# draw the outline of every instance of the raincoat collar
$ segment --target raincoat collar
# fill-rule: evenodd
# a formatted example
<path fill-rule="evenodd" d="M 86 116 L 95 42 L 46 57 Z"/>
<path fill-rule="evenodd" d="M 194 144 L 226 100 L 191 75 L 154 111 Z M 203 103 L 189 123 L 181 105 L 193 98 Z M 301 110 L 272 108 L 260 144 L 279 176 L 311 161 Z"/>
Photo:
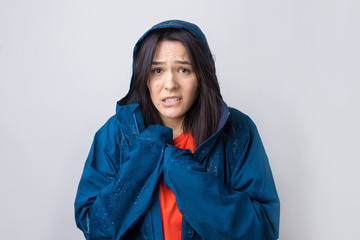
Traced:
<path fill-rule="evenodd" d="M 219 112 L 219 119 L 220 119 L 218 124 L 217 131 L 210 137 L 198 146 L 195 151 L 194 154 L 199 161 L 201 162 L 207 154 L 209 151 L 214 145 L 218 136 L 220 131 L 224 128 L 225 125 L 228 120 L 230 113 L 230 111 L 228 107 L 225 102 L 220 99 L 219 100 L 218 106 Z"/>
<path fill-rule="evenodd" d="M 116 109 L 116 113 L 119 119 L 124 120 L 125 115 L 127 123 L 128 121 L 129 126 L 128 126 L 131 131 L 133 136 L 135 137 L 143 131 L 145 130 L 145 126 L 141 111 L 139 104 L 121 105 L 117 104 Z M 209 138 L 198 146 L 195 151 L 194 154 L 199 161 L 202 161 L 208 152 L 212 147 L 215 143 L 216 137 L 219 133 L 226 123 L 230 115 L 230 111 L 228 107 L 225 102 L 219 99 L 218 110 L 219 108 L 219 121 L 217 131 Z"/>

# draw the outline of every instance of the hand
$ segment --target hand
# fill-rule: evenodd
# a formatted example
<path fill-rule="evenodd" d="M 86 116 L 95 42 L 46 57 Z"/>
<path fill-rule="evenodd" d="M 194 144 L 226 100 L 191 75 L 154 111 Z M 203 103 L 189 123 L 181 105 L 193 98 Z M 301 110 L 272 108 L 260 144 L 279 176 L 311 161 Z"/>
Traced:
<path fill-rule="evenodd" d="M 147 157 L 148 159 L 151 158 L 153 159 L 158 157 L 162 152 L 162 151 L 172 140 L 172 130 L 166 127 L 158 125 L 150 125 L 135 139 L 130 148 L 130 151 L 126 155 L 126 161 L 131 160 L 129 159 L 138 158 L 140 154 L 142 158 Z"/>

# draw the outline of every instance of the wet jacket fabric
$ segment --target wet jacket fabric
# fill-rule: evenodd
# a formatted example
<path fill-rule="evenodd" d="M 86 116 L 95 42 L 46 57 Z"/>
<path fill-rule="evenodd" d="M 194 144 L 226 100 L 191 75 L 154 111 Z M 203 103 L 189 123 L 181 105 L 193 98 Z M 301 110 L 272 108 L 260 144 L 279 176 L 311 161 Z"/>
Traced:
<path fill-rule="evenodd" d="M 183 216 L 181 238 L 186 239 L 277 239 L 279 223 L 279 200 L 266 154 L 256 127 L 250 118 L 236 109 L 229 108 L 221 100 L 219 104 L 220 119 L 217 132 L 197 147 L 194 153 L 176 148 L 169 144 L 172 140 L 172 130 L 166 127 L 157 125 L 145 127 L 139 104 L 117 105 L 116 114 L 107 121 L 96 134 L 81 177 L 75 202 L 75 217 L 77 225 L 88 239 L 162 239 L 158 186 L 158 178 L 163 172 L 165 185 L 174 192 L 178 207 Z"/>

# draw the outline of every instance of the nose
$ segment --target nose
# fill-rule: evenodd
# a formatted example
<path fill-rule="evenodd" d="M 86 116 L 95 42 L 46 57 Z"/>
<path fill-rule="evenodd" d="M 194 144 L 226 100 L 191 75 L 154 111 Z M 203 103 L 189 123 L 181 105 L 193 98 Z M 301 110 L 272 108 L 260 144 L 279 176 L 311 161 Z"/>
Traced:
<path fill-rule="evenodd" d="M 170 90 L 177 89 L 178 87 L 176 76 L 171 72 L 167 73 L 169 74 L 166 74 L 164 81 L 164 86 L 166 90 Z"/>

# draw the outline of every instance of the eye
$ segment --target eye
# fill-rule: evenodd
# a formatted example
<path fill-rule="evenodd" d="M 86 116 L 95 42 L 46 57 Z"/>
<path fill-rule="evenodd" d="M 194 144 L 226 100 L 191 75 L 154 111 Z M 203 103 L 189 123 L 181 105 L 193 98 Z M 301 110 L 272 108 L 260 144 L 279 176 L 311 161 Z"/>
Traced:
<path fill-rule="evenodd" d="M 189 69 L 185 68 L 181 68 L 180 67 L 179 72 L 184 73 L 188 73 L 191 71 Z"/>
<path fill-rule="evenodd" d="M 159 74 L 163 71 L 159 68 L 154 68 L 156 69 L 152 69 L 151 72 L 151 73 L 155 74 Z"/>

